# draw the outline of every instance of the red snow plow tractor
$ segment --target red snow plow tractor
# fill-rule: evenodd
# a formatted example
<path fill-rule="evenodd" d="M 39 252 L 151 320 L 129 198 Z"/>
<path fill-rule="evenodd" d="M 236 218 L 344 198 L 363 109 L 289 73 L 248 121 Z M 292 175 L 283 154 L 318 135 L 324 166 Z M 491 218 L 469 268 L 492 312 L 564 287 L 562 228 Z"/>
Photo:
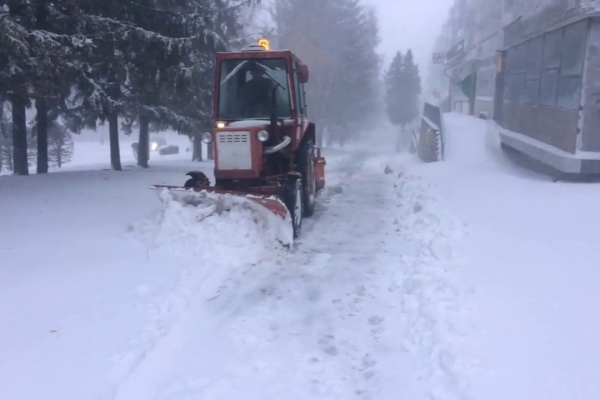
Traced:
<path fill-rule="evenodd" d="M 153 185 L 152 189 L 167 190 L 171 197 L 183 203 L 197 205 L 214 203 L 226 206 L 240 202 L 277 216 L 291 224 L 294 239 L 300 235 L 303 218 L 314 214 L 316 193 L 324 187 L 325 160 L 316 144 L 315 124 L 308 120 L 304 86 L 309 77 L 308 69 L 290 50 L 270 51 L 267 40 L 261 40 L 259 44 L 239 52 L 217 53 L 214 108 L 214 123 L 212 131 L 202 133 L 202 142 L 213 146 L 215 163 L 214 171 L 215 181 L 212 187 L 208 177 L 200 171 L 192 171 L 187 174 L 190 178 L 183 186 Z"/>

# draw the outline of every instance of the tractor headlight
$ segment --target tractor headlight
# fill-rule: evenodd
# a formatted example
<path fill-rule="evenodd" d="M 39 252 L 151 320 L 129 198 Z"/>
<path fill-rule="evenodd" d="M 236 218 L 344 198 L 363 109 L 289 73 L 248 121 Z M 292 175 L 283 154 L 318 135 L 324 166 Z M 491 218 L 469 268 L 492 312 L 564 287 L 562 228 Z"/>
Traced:
<path fill-rule="evenodd" d="M 266 130 L 262 130 L 258 132 L 257 136 L 260 142 L 266 142 L 269 138 L 269 134 Z"/>
<path fill-rule="evenodd" d="M 206 144 L 210 144 L 213 140 L 213 136 L 211 132 L 205 132 L 201 134 L 201 140 Z"/>
<path fill-rule="evenodd" d="M 157 150 L 158 146 L 158 143 L 156 142 L 152 142 L 150 148 L 151 146 L 151 151 L 153 151 Z"/>

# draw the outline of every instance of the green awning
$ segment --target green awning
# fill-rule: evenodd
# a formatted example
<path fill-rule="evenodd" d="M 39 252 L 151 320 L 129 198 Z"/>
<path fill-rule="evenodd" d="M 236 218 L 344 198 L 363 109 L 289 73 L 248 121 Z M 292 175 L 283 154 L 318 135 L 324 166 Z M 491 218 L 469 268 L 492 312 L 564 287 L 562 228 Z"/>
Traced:
<path fill-rule="evenodd" d="M 474 74 L 471 74 L 466 77 L 460 82 L 460 86 L 461 90 L 463 93 L 467 98 L 471 99 L 471 98 L 473 94 L 473 78 Z"/>

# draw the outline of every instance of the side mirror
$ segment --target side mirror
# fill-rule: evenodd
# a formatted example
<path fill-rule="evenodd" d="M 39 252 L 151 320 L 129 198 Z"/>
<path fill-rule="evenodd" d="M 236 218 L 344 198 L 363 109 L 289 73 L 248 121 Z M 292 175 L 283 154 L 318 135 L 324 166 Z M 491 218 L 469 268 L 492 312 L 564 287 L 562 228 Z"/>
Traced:
<path fill-rule="evenodd" d="M 298 69 L 298 79 L 301 84 L 304 84 L 308 82 L 309 78 L 309 70 L 307 65 L 301 64 Z"/>

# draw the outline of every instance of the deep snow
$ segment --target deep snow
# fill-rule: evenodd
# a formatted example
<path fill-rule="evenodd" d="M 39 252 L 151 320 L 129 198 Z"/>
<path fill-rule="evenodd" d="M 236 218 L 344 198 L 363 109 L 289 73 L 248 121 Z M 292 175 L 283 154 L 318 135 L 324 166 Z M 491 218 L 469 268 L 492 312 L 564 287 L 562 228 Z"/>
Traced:
<path fill-rule="evenodd" d="M 357 153 L 339 168 L 345 177 L 321 197 L 316 217 L 292 253 L 235 254 L 234 258 L 201 251 L 190 255 L 203 265 L 211 262 L 222 275 L 207 286 L 203 278 L 202 296 L 194 297 L 170 333 L 119 388 L 117 399 L 254 399 L 359 398 L 396 399 L 399 395 L 422 399 L 431 388 L 447 394 L 455 391 L 452 372 L 442 373 L 439 358 L 453 370 L 451 333 L 442 325 L 448 317 L 443 311 L 456 303 L 456 294 L 446 280 L 444 270 L 451 258 L 445 242 L 460 232 L 460 227 L 437 218 L 435 205 L 427 194 L 420 192 L 420 181 L 384 175 L 385 163 L 366 165 L 367 154 Z M 174 204 L 160 220 L 144 227 L 156 230 L 163 248 L 181 247 L 181 237 L 200 237 L 204 227 L 172 222 L 197 211 Z M 223 244 L 211 243 L 210 248 L 231 247 L 244 239 L 229 236 Z M 421 234 L 407 236 L 407 230 L 421 230 Z M 256 247 L 267 248 L 269 243 L 258 243 Z M 192 247 L 195 241 L 182 247 Z M 411 192 L 408 198 L 403 189 Z"/>
<path fill-rule="evenodd" d="M 206 210 L 162 202 L 147 187 L 156 183 L 183 183 L 185 171 L 201 168 L 210 175 L 211 163 L 190 163 L 188 153 L 151 160 L 151 169 L 139 169 L 126 159 L 124 172 L 106 171 L 107 146 L 76 143 L 77 161 L 61 172 L 42 176 L 0 178 L 0 287 L 0 399 L 122 399 L 126 400 L 237 399 L 351 399 L 472 400 L 600 398 L 595 371 L 600 370 L 599 311 L 595 306 L 600 288 L 600 271 L 596 267 L 600 249 L 593 237 L 600 218 L 594 208 L 600 193 L 596 185 L 552 183 L 547 178 L 515 167 L 499 152 L 497 139 L 486 133 L 484 121 L 450 113 L 444 122 L 448 131 L 447 162 L 423 165 L 410 155 L 392 155 L 384 146 L 366 151 L 364 145 L 325 150 L 327 186 L 318 199 L 316 216 L 305 221 L 303 236 L 289 252 L 276 242 L 278 224 L 238 205 L 228 213 L 206 215 Z"/>
<path fill-rule="evenodd" d="M 446 162 L 416 166 L 410 170 L 435 185 L 453 213 L 466 224 L 468 239 L 456 250 L 466 256 L 460 280 L 471 288 L 472 321 L 478 328 L 471 331 L 465 339 L 469 344 L 462 353 L 477 359 L 480 366 L 476 379 L 471 380 L 471 398 L 491 400 L 512 399 L 600 399 L 600 308 L 596 305 L 600 299 L 600 247 L 597 235 L 600 224 L 600 185 L 554 182 L 546 176 L 524 170 L 509 162 L 500 149 L 499 138 L 487 130 L 485 121 L 457 114 L 445 115 L 445 124 L 448 130 Z"/>

